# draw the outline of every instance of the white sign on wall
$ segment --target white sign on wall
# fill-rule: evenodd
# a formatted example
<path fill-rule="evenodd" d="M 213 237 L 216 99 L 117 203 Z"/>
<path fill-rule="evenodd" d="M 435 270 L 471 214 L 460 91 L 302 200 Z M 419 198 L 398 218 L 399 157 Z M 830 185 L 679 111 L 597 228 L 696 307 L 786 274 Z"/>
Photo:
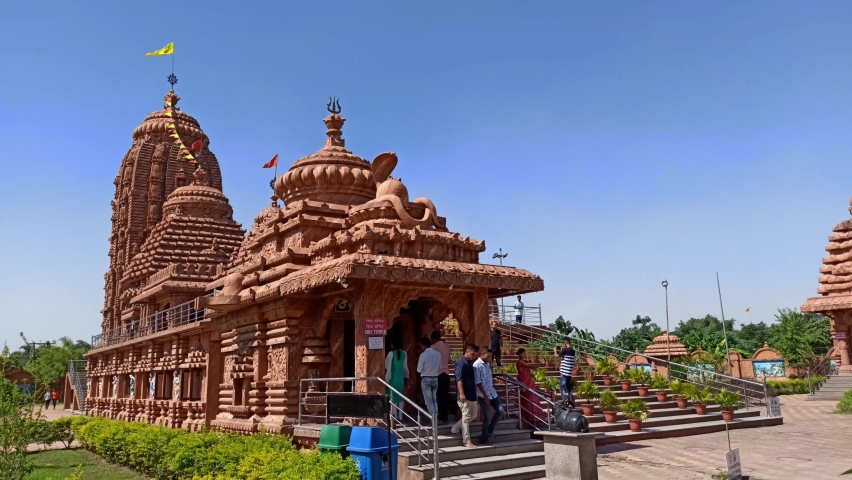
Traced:
<path fill-rule="evenodd" d="M 734 449 L 726 453 L 726 457 L 728 473 L 728 480 L 742 480 L 742 472 L 740 456 L 738 449 Z"/>
<path fill-rule="evenodd" d="M 384 348 L 384 337 L 375 336 L 373 337 L 368 337 L 368 350 L 380 350 Z"/>

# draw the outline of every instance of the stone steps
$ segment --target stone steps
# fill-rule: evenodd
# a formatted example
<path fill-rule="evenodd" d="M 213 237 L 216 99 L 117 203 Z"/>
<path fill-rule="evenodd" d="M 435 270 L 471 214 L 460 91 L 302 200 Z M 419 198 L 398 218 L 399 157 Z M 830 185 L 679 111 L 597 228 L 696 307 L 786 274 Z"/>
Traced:
<path fill-rule="evenodd" d="M 843 396 L 846 391 L 852 390 L 852 376 L 846 375 L 833 375 L 826 380 L 823 384 L 814 394 L 809 396 L 806 400 L 821 401 L 839 401 Z"/>
<path fill-rule="evenodd" d="M 684 425 L 717 421 L 722 419 L 721 412 L 702 415 L 690 413 L 679 415 L 663 417 L 651 417 L 643 422 L 643 428 L 654 428 L 680 424 Z M 590 423 L 589 429 L 591 433 L 597 433 L 612 432 L 622 430 L 629 429 L 629 422 L 625 419 L 612 424 L 601 422 Z M 734 412 L 735 419 L 741 418 L 760 417 L 760 411 L 755 410 Z"/>
<path fill-rule="evenodd" d="M 700 423 L 671 425 L 652 428 L 643 428 L 641 432 L 633 432 L 628 429 L 600 434 L 596 439 L 596 445 L 599 446 L 658 438 L 667 438 L 696 435 L 725 431 L 727 422 L 720 420 L 712 420 Z M 750 428 L 766 426 L 780 425 L 784 422 L 782 417 L 769 417 L 756 416 L 743 418 L 727 423 L 728 429 Z"/>
<path fill-rule="evenodd" d="M 491 452 L 486 452 L 479 456 L 449 461 L 440 460 L 440 472 L 441 478 L 451 478 L 464 475 L 467 479 L 472 475 L 479 475 L 489 472 L 502 473 L 512 469 L 528 467 L 544 467 L 544 454 L 543 446 L 540 451 L 525 452 L 502 454 L 495 454 Z M 421 474 L 420 478 L 424 480 L 432 480 L 434 476 L 434 468 L 432 464 L 420 466 L 408 466 L 410 471 Z M 475 454 L 481 449 L 466 449 Z"/>

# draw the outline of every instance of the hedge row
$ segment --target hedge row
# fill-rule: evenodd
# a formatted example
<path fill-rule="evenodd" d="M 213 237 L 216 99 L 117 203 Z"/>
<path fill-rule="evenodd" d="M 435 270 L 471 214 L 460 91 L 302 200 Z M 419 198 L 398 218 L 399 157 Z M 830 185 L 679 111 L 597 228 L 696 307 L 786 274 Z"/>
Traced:
<path fill-rule="evenodd" d="M 74 420 L 73 427 L 77 439 L 89 450 L 116 464 L 122 465 L 160 480 L 359 480 L 360 476 L 354 461 L 333 454 L 320 456 L 317 451 L 298 451 L 289 437 L 264 434 L 245 436 L 205 431 L 195 433 L 138 423 L 131 423 L 100 418 L 79 417 Z"/>
<path fill-rule="evenodd" d="M 767 386 L 775 391 L 777 395 L 808 394 L 810 393 L 807 379 L 792 379 L 785 381 L 773 381 L 769 380 L 766 382 Z M 825 377 L 819 376 L 811 376 L 811 383 L 814 387 L 818 387 L 825 381 Z"/>

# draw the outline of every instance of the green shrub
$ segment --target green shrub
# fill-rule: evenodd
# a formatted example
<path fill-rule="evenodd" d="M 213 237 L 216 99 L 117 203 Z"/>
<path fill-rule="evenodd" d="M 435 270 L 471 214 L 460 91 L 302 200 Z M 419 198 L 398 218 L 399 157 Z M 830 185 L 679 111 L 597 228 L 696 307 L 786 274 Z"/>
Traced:
<path fill-rule="evenodd" d="M 737 392 L 728 391 L 728 390 L 722 387 L 721 391 L 714 395 L 716 402 L 722 410 L 731 410 L 735 408 L 739 403 L 740 399 L 740 394 Z"/>
<path fill-rule="evenodd" d="M 852 390 L 845 392 L 842 398 L 837 406 L 837 412 L 843 414 L 852 414 Z"/>
<path fill-rule="evenodd" d="M 296 450 L 290 437 L 264 434 L 246 436 L 205 431 L 195 433 L 138 423 L 130 423 L 99 418 L 89 418 L 84 421 L 73 421 L 72 426 L 78 438 L 86 448 L 104 457 L 111 462 L 125 466 L 160 480 L 318 480 L 323 479 L 356 480 L 360 477 L 353 461 L 343 459 L 338 455 L 319 456 L 316 452 L 303 453 Z"/>
<path fill-rule="evenodd" d="M 578 395 L 582 398 L 587 400 L 587 402 L 591 402 L 596 399 L 600 396 L 598 385 L 589 380 L 587 380 L 580 384 L 577 390 Z"/>
<path fill-rule="evenodd" d="M 775 391 L 779 395 L 806 394 L 810 393 L 807 379 L 791 379 L 786 381 L 768 380 L 766 381 L 767 386 Z M 811 383 L 814 388 L 820 385 L 825 381 L 825 377 L 819 376 L 811 376 Z"/>
<path fill-rule="evenodd" d="M 650 417 L 650 413 L 646 403 L 640 399 L 632 399 L 622 404 L 621 407 L 622 412 L 626 418 L 636 420 L 643 421 Z"/>
<path fill-rule="evenodd" d="M 607 376 L 615 374 L 617 371 L 617 365 L 613 361 L 608 358 L 603 358 L 605 359 L 598 360 L 595 367 L 596 372 L 600 375 Z"/>
<path fill-rule="evenodd" d="M 619 408 L 620 404 L 620 400 L 616 394 L 612 390 L 608 389 L 605 389 L 600 392 L 599 400 L 600 406 L 602 411 L 615 411 Z"/>

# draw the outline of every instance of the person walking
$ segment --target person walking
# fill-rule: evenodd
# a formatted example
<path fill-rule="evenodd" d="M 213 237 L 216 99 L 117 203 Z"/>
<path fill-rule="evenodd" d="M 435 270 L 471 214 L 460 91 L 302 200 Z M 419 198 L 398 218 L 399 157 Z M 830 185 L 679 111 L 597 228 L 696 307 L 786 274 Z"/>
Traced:
<path fill-rule="evenodd" d="M 517 300 L 513 306 L 514 307 L 516 323 L 521 324 L 523 323 L 523 318 L 524 304 L 521 300 L 521 295 L 517 295 Z"/>
<path fill-rule="evenodd" d="M 502 366 L 501 360 L 502 348 L 502 333 L 498 326 L 498 322 L 495 318 L 491 321 L 490 342 L 490 350 L 492 351 L 494 360 L 498 366 Z"/>
<path fill-rule="evenodd" d="M 421 376 L 421 386 L 428 413 L 432 416 L 437 415 L 438 408 L 437 403 L 438 375 L 440 371 L 441 361 L 441 354 L 436 350 L 432 348 L 432 344 L 430 338 L 422 337 L 420 343 L 425 349 L 421 354 L 418 360 L 417 371 Z"/>
<path fill-rule="evenodd" d="M 51 395 L 49 391 L 46 391 L 44 397 L 43 397 L 45 404 L 45 409 L 48 409 L 50 405 L 51 397 Z"/>
<path fill-rule="evenodd" d="M 53 407 L 53 409 L 56 409 L 57 401 L 58 403 L 59 394 L 57 390 L 53 389 L 50 396 Z"/>
<path fill-rule="evenodd" d="M 491 367 L 492 352 L 487 349 L 481 352 L 480 358 L 475 361 L 473 365 L 478 387 L 477 394 L 479 406 L 482 412 L 482 428 L 479 439 L 479 444 L 485 444 L 492 438 L 494 430 L 501 417 L 502 412 L 502 408 L 500 400 L 496 390 L 493 385 L 493 379 Z"/>
<path fill-rule="evenodd" d="M 572 389 L 572 378 L 576 354 L 571 345 L 570 337 L 563 337 L 563 348 L 554 347 L 554 354 L 560 361 L 559 371 L 560 375 L 560 391 L 563 403 L 567 400 L 571 408 L 575 408 Z M 566 397 L 567 390 L 567 399 Z"/>
<path fill-rule="evenodd" d="M 450 385 L 449 366 L 451 350 L 448 344 L 443 341 L 439 331 L 433 331 L 431 335 L 432 349 L 439 353 L 441 358 L 439 371 L 437 379 L 438 383 L 436 398 L 439 422 L 448 423 L 449 405 L 449 391 Z"/>
<path fill-rule="evenodd" d="M 478 413 L 476 375 L 473 366 L 473 362 L 477 359 L 479 347 L 472 345 L 468 345 L 465 350 L 464 356 L 459 359 L 455 364 L 455 374 L 457 383 L 458 395 L 458 405 L 462 413 L 462 417 L 451 429 L 452 433 L 457 434 L 462 431 L 463 443 L 467 448 L 477 448 L 471 441 L 470 426 L 472 419 L 476 417 Z"/>
<path fill-rule="evenodd" d="M 391 402 L 396 408 L 392 409 L 397 420 L 402 421 L 403 417 L 404 401 L 400 394 L 404 392 L 405 383 L 409 376 L 406 352 L 399 348 L 393 341 L 389 343 L 391 350 L 386 357 L 385 362 L 386 373 L 385 380 L 396 392 L 388 390 L 388 392 L 391 396 Z"/>
<path fill-rule="evenodd" d="M 531 373 L 531 370 L 526 360 L 525 348 L 519 348 L 517 352 L 518 359 L 517 364 L 517 380 L 527 387 L 522 393 L 521 406 L 521 417 L 534 425 L 545 420 L 544 412 L 541 406 L 541 400 L 542 396 L 537 395 L 538 387 Z"/>

